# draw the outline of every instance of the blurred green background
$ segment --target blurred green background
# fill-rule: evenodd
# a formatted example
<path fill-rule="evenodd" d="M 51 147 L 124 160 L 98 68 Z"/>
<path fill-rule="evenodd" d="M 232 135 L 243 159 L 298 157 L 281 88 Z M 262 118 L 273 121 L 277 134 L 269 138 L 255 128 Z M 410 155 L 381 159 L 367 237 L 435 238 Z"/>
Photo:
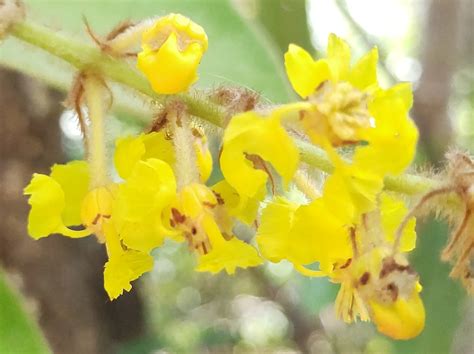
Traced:
<path fill-rule="evenodd" d="M 239 271 L 233 278 L 222 274 L 214 276 L 193 272 L 193 259 L 186 250 L 170 243 L 156 251 L 156 268 L 140 281 L 134 292 L 110 304 L 102 289 L 101 269 L 105 255 L 93 239 L 76 241 L 54 237 L 38 242 L 30 241 L 26 234 L 27 204 L 20 192 L 34 171 L 46 172 L 52 163 L 80 156 L 80 136 L 70 114 L 64 112 L 60 104 L 73 74 L 69 66 L 10 37 L 0 47 L 0 82 L 1 141 L 0 212 L 5 221 L 0 234 L 0 261 L 5 273 L 0 276 L 0 353 L 217 353 L 474 353 L 474 305 L 458 284 L 448 278 L 449 267 L 439 261 L 439 254 L 447 236 L 447 226 L 437 222 L 420 223 L 418 246 L 412 259 L 424 286 L 422 296 L 427 309 L 426 329 L 418 338 L 405 342 L 396 342 L 377 334 L 371 324 L 346 325 L 334 319 L 333 304 L 338 288 L 324 279 L 307 279 L 295 273 L 288 263 L 268 264 L 260 270 Z M 448 147 L 456 145 L 468 150 L 474 149 L 474 34 L 474 2 L 470 0 L 184 0 L 55 0 L 26 0 L 29 18 L 88 42 L 82 20 L 84 14 L 96 33 L 104 34 L 120 21 L 178 12 L 190 17 L 207 30 L 210 46 L 202 62 L 198 86 L 211 89 L 225 85 L 245 87 L 260 93 L 267 102 L 288 102 L 296 99 L 283 71 L 283 54 L 291 41 L 317 55 L 324 54 L 328 34 L 334 32 L 350 43 L 357 57 L 376 44 L 381 52 L 380 79 L 386 87 L 396 81 L 412 81 L 416 90 L 412 114 L 421 132 L 418 166 L 439 166 Z M 140 130 L 130 113 L 117 107 L 116 114 L 120 119 L 109 127 L 111 136 Z M 121 101 L 136 101 L 133 93 L 125 91 Z M 40 80 L 20 75 L 16 71 L 26 73 Z"/>

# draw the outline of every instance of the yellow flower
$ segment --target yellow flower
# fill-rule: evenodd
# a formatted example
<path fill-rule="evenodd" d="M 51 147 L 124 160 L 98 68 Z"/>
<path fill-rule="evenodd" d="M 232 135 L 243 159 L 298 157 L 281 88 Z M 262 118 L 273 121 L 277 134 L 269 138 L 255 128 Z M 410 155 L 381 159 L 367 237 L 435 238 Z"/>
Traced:
<path fill-rule="evenodd" d="M 424 325 L 424 308 L 419 296 L 420 288 L 417 275 L 409 265 L 404 253 L 413 249 L 416 241 L 415 220 L 410 220 L 402 235 L 399 249 L 393 249 L 396 230 L 408 211 L 403 202 L 388 195 L 382 194 L 377 205 L 379 208 L 364 214 L 356 223 L 338 218 L 325 204 L 324 198 L 318 198 L 307 205 L 299 206 L 279 198 L 269 204 L 263 212 L 257 238 L 259 249 L 263 257 L 275 262 L 285 259 L 293 263 L 297 271 L 309 276 L 328 276 L 332 282 L 340 283 L 341 287 L 336 300 L 336 310 L 338 317 L 350 323 L 358 318 L 365 321 L 373 320 L 382 333 L 397 339 L 408 339 L 418 335 Z M 304 267 L 317 262 L 320 269 L 312 270 Z"/>
<path fill-rule="evenodd" d="M 423 304 L 419 296 L 421 288 L 418 282 L 418 276 L 409 265 L 404 256 L 400 254 L 392 256 L 389 249 L 381 247 L 375 247 L 370 251 L 355 258 L 336 269 L 331 277 L 332 281 L 341 283 L 341 288 L 336 300 L 336 314 L 346 322 L 351 322 L 359 318 L 364 321 L 371 320 L 375 323 L 380 332 L 395 339 L 409 339 L 418 335 L 424 327 L 425 313 Z"/>
<path fill-rule="evenodd" d="M 173 171 L 167 163 L 157 159 L 151 158 L 144 161 L 138 161 L 126 180 L 119 186 L 113 212 L 113 221 L 123 243 L 128 247 L 137 250 L 148 252 L 162 243 L 166 234 L 171 231 L 164 226 L 162 219 L 162 211 L 174 200 L 176 193 L 176 183 Z"/>
<path fill-rule="evenodd" d="M 423 304 L 419 296 L 421 288 L 418 282 L 418 276 L 410 266 L 404 253 L 413 249 L 416 241 L 415 220 L 410 220 L 402 235 L 399 249 L 393 249 L 395 233 L 407 212 L 403 202 L 387 195 L 382 195 L 380 199 L 380 211 L 376 210 L 364 215 L 359 225 L 355 226 L 353 230 L 353 255 L 344 262 L 338 262 L 330 276 L 333 282 L 341 283 L 341 288 L 336 301 L 336 309 L 338 316 L 347 322 L 351 322 L 359 318 L 363 320 L 373 319 L 380 332 L 396 339 L 409 339 L 418 335 L 423 328 L 425 315 Z"/>
<path fill-rule="evenodd" d="M 137 67 L 141 70 L 151 83 L 153 90 L 160 94 L 173 94 L 185 91 L 197 80 L 197 68 L 205 51 L 207 50 L 208 42 L 207 36 L 203 28 L 180 14 L 170 14 L 158 19 L 151 28 L 144 32 L 142 40 L 142 50 L 138 55 Z"/>
<path fill-rule="evenodd" d="M 24 191 L 25 195 L 30 195 L 29 202 L 31 206 L 28 222 L 28 232 L 33 238 L 37 239 L 48 236 L 54 233 L 60 233 L 66 236 L 75 238 L 87 236 L 92 232 L 85 230 L 78 231 L 69 229 L 68 227 L 82 224 L 81 215 L 81 209 L 82 201 L 87 193 L 90 180 L 87 163 L 83 161 L 72 161 L 65 165 L 54 165 L 51 170 L 51 175 L 34 174 L 31 181 Z"/>
<path fill-rule="evenodd" d="M 170 209 L 170 225 L 180 231 L 184 240 L 188 243 L 190 249 L 198 254 L 199 258 L 196 270 L 217 273 L 223 270 L 232 275 L 237 267 L 244 268 L 260 265 L 262 261 L 254 247 L 236 238 L 231 232 L 231 224 L 223 209 L 222 200 L 218 199 L 212 190 L 204 185 L 195 183 L 184 187 L 180 192 L 175 202 Z"/>
<path fill-rule="evenodd" d="M 321 144 L 321 139 L 327 139 L 335 146 L 356 142 L 360 140 L 358 133 L 360 129 L 371 127 L 371 121 L 367 106 L 372 93 L 376 91 L 378 87 L 376 71 L 378 58 L 377 48 L 371 50 L 352 67 L 350 65 L 350 49 L 346 42 L 331 33 L 328 40 L 327 58 L 315 61 L 305 50 L 291 43 L 285 57 L 285 65 L 289 79 L 296 92 L 303 98 L 308 98 L 309 102 L 313 105 L 312 109 L 301 110 L 300 120 L 306 132 L 314 143 Z"/>
<path fill-rule="evenodd" d="M 220 159 L 221 170 L 226 180 L 239 194 L 248 198 L 253 198 L 265 186 L 270 174 L 264 162 L 268 162 L 282 177 L 286 186 L 295 172 L 299 162 L 299 151 L 281 124 L 281 118 L 284 112 L 291 111 L 293 107 L 289 105 L 273 111 L 270 117 L 266 118 L 260 116 L 253 112 L 242 113 L 233 117 L 226 129 L 223 140 L 223 147 Z"/>
<path fill-rule="evenodd" d="M 90 166 L 85 161 L 73 161 L 65 165 L 54 165 L 50 176 L 35 174 L 30 183 L 25 189 L 25 194 L 31 195 L 29 201 L 31 208 L 28 227 L 30 235 L 35 238 L 45 237 L 53 233 L 59 233 L 71 237 L 83 237 L 94 233 L 100 242 L 105 243 L 109 257 L 104 273 L 104 285 L 109 297 L 113 299 L 122 294 L 123 290 L 129 291 L 131 287 L 130 283 L 152 267 L 153 259 L 148 253 L 161 243 L 165 234 L 171 232 L 163 224 L 161 216 L 162 210 L 169 205 L 176 195 L 176 184 L 172 170 L 166 162 L 156 159 L 157 156 L 174 162 L 174 152 L 162 133 L 153 133 L 132 138 L 126 138 L 118 140 L 115 161 L 117 170 L 125 182 L 119 185 L 109 182 L 105 185 L 92 188 L 89 173 Z M 81 225 L 86 229 L 77 231 L 66 226 Z"/>
<path fill-rule="evenodd" d="M 396 175 L 402 173 L 412 161 L 415 155 L 418 136 L 418 132 L 415 125 L 408 115 L 412 100 L 410 84 L 399 84 L 388 90 L 379 90 L 369 105 L 369 111 L 374 120 L 374 126 L 359 129 L 359 138 L 367 143 L 355 148 L 352 158 L 352 163 L 345 162 L 330 145 L 327 138 L 320 139 L 322 145 L 329 155 L 335 167 L 335 171 L 326 181 L 324 188 L 324 197 L 331 210 L 345 219 L 357 220 L 362 213 L 369 211 L 375 206 L 375 201 L 383 186 L 383 180 L 386 175 Z M 341 203 L 345 203 L 346 208 L 340 208 Z"/>

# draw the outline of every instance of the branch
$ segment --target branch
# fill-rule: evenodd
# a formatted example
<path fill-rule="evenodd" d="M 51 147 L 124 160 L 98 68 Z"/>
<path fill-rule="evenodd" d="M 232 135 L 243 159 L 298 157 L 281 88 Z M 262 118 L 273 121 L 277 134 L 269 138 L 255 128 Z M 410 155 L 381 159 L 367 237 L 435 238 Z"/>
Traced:
<path fill-rule="evenodd" d="M 222 128 L 225 120 L 225 112 L 221 107 L 211 102 L 198 92 L 194 94 L 159 95 L 154 92 L 145 78 L 125 61 L 116 59 L 103 53 L 97 48 L 55 32 L 43 26 L 27 21 L 15 24 L 12 28 L 10 33 L 19 39 L 44 50 L 53 55 L 66 61 L 79 70 L 92 70 L 116 82 L 132 88 L 156 102 L 160 104 L 166 104 L 169 100 L 178 99 L 187 105 L 190 114 Z M 438 185 L 438 181 L 415 175 L 407 174 L 399 176 L 387 176 L 384 181 L 385 189 L 409 195 L 415 195 L 424 193 Z M 301 160 L 309 165 L 328 173 L 332 173 L 333 166 L 327 154 L 321 149 L 298 138 L 293 138 L 300 151 Z"/>

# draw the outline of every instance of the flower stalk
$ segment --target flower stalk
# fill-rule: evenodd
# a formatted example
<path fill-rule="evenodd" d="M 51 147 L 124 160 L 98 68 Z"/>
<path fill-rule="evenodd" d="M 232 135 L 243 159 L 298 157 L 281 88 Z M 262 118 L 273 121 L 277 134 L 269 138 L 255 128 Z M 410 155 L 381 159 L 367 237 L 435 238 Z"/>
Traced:
<path fill-rule="evenodd" d="M 89 149 L 87 157 L 89 161 L 91 176 L 91 187 L 96 188 L 104 186 L 108 183 L 106 155 L 105 130 L 105 120 L 106 116 L 105 112 L 104 91 L 105 88 L 102 80 L 92 74 L 86 74 L 84 78 L 84 96 L 88 111 L 88 116 L 90 123 L 87 136 Z"/>

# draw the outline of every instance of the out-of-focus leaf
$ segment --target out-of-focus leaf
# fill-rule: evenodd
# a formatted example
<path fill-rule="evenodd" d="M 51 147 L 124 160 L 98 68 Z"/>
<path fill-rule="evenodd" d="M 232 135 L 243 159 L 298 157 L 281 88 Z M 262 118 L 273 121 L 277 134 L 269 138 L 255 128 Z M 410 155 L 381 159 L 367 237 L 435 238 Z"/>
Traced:
<path fill-rule="evenodd" d="M 0 271 L 0 353 L 11 354 L 42 354 L 51 353 L 37 325 L 32 318 L 30 318 L 22 305 L 21 295 L 12 289 L 9 288 L 4 276 Z"/>
<path fill-rule="evenodd" d="M 26 0 L 29 17 L 52 28 L 65 31 L 92 43 L 85 33 L 82 15 L 86 17 L 95 33 L 104 35 L 122 20 L 128 19 L 137 20 L 165 14 L 169 12 L 179 12 L 191 18 L 204 27 L 209 37 L 209 49 L 202 61 L 198 86 L 207 88 L 225 84 L 244 86 L 261 93 L 272 102 L 287 102 L 292 94 L 284 74 L 282 60 L 273 46 L 257 28 L 240 17 L 228 0 L 128 0 L 124 1 L 106 0 L 97 1 L 81 0 L 56 1 L 52 0 Z M 0 63 L 29 73 L 44 79 L 56 86 L 67 87 L 71 76 L 71 71 L 68 65 L 62 64 L 57 65 L 58 60 L 23 45 L 14 39 L 8 39 L 0 47 Z"/>

